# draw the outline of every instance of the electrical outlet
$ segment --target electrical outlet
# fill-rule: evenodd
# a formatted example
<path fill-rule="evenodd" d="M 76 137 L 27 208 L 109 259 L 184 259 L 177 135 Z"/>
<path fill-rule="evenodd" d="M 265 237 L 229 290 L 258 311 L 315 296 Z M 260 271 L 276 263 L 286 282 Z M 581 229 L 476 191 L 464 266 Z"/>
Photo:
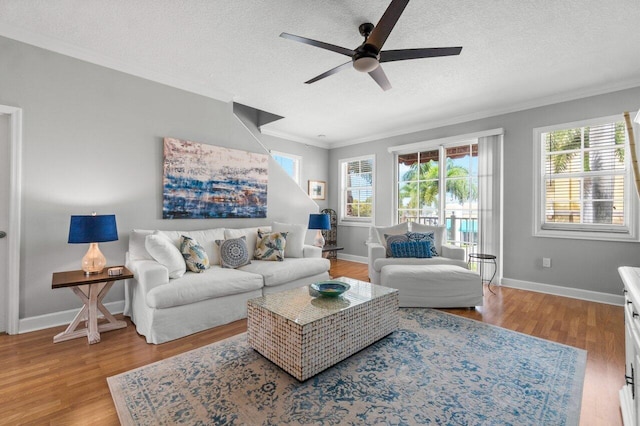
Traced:
<path fill-rule="evenodd" d="M 542 261 L 542 266 L 545 268 L 551 268 L 551 258 L 543 258 Z"/>

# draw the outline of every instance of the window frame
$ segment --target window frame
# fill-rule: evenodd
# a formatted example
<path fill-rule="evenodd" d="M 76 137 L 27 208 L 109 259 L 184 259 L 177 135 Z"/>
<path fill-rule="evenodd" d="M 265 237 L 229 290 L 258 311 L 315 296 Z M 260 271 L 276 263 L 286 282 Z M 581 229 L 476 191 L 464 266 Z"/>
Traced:
<path fill-rule="evenodd" d="M 542 138 L 543 134 L 559 130 L 563 130 L 593 126 L 619 122 L 625 122 L 622 114 L 608 116 L 552 125 L 533 129 L 534 187 L 534 207 L 533 236 L 541 237 L 611 241 L 639 241 L 638 228 L 638 201 L 633 187 L 634 181 L 631 165 L 628 136 L 624 145 L 625 153 L 624 194 L 624 215 L 626 226 L 622 227 L 597 224 L 577 224 L 566 225 L 562 223 L 546 223 L 545 157 L 546 149 Z M 613 176 L 614 172 L 606 175 Z"/>
<path fill-rule="evenodd" d="M 286 158 L 294 161 L 296 166 L 294 172 L 295 177 L 288 174 L 286 175 L 290 176 L 300 187 L 302 182 L 301 175 L 303 157 L 298 155 L 283 152 L 279 151 L 271 150 L 270 154 L 274 159 L 274 161 L 278 162 L 275 156 Z M 282 167 L 279 162 L 278 164 Z"/>
<path fill-rule="evenodd" d="M 394 201 L 393 208 L 393 224 L 399 224 L 398 218 L 399 202 L 398 196 L 399 192 L 399 171 L 398 158 L 400 155 L 411 154 L 419 152 L 439 150 L 439 158 L 438 183 L 439 187 L 438 214 L 440 226 L 446 222 L 446 196 L 446 188 L 447 172 L 446 167 L 442 167 L 443 161 L 446 157 L 446 150 L 453 147 L 478 145 L 479 141 L 479 137 L 470 137 L 464 135 L 459 138 L 450 138 L 437 140 L 416 144 L 412 144 L 410 149 L 394 150 L 394 188 L 393 197 Z M 476 170 L 477 174 L 476 179 L 480 180 L 479 170 Z M 478 204 L 477 212 L 479 217 L 480 212 L 480 208 Z"/>
<path fill-rule="evenodd" d="M 338 218 L 338 225 L 344 226 L 369 227 L 375 223 L 376 180 L 376 158 L 375 154 L 369 154 L 360 156 L 342 159 L 338 159 L 338 165 L 340 177 L 339 211 Z M 348 189 L 346 185 L 347 182 L 346 165 L 351 162 L 358 161 L 365 161 L 370 159 L 372 162 L 372 178 L 371 191 L 372 195 L 371 210 L 371 217 L 367 218 L 345 217 L 346 205 L 346 193 Z"/>

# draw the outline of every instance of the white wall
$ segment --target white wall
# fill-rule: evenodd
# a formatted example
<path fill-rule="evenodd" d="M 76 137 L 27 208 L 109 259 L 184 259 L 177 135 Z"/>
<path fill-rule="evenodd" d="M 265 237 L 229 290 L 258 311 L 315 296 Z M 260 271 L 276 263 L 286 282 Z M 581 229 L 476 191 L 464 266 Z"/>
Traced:
<path fill-rule="evenodd" d="M 640 244 L 533 237 L 533 128 L 617 114 L 627 111 L 637 111 L 640 106 L 640 87 L 631 89 L 478 120 L 331 150 L 329 160 L 329 175 L 338 177 L 338 160 L 361 155 L 376 154 L 376 199 L 375 220 L 377 225 L 388 225 L 393 223 L 393 155 L 387 152 L 387 147 L 483 131 L 500 127 L 505 129 L 504 144 L 504 256 L 503 263 L 505 280 L 514 285 L 536 283 L 620 295 L 622 290 L 622 284 L 616 269 L 621 265 L 640 266 Z M 338 243 L 345 247 L 344 253 L 356 256 L 366 256 L 366 246 L 362 243 L 368 236 L 368 229 L 342 226 L 338 231 Z M 330 185 L 330 204 L 338 207 L 338 181 L 334 179 Z M 552 269 L 542 269 L 542 257 L 551 257 Z"/>
<path fill-rule="evenodd" d="M 116 213 L 120 240 L 99 245 L 110 264 L 122 264 L 128 244 L 128 232 L 135 228 L 158 229 L 191 229 L 256 226 L 277 221 L 307 223 L 309 212 L 317 212 L 317 206 L 302 191 L 281 191 L 295 184 L 273 160 L 269 164 L 268 219 L 168 220 L 162 220 L 162 141 L 165 136 L 256 152 L 264 152 L 254 138 L 233 114 L 232 105 L 162 85 L 0 37 L 0 103 L 23 108 L 24 114 L 22 240 L 21 244 L 20 319 L 79 308 L 79 301 L 69 290 L 51 290 L 52 272 L 77 269 L 88 246 L 67 244 L 70 214 Z M 122 283 L 117 283 L 105 301 L 123 300 Z M 327 170 L 326 157 L 313 152 L 312 156 L 320 168 Z"/>

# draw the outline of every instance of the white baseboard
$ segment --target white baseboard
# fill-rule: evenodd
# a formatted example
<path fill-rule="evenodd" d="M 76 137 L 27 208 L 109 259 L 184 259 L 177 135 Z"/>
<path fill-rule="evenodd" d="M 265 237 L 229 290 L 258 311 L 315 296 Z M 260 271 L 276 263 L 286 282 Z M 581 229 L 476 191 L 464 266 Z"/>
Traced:
<path fill-rule="evenodd" d="M 595 302 L 619 306 L 624 306 L 624 299 L 623 295 L 616 295 L 588 290 L 565 287 L 554 285 L 525 281 L 506 278 L 501 279 L 501 285 L 508 287 L 548 294 Z"/>
<path fill-rule="evenodd" d="M 497 281 L 503 286 L 537 292 L 583 300 L 619 306 L 624 306 L 624 297 L 620 295 L 566 287 L 554 285 L 513 279 L 503 278 Z M 338 259 L 367 264 L 369 258 L 348 254 L 338 253 Z"/>
<path fill-rule="evenodd" d="M 363 256 L 359 256 L 347 254 L 338 253 L 338 259 L 355 262 L 359 263 L 368 264 L 368 258 Z"/>
<path fill-rule="evenodd" d="M 503 278 L 497 281 L 503 286 L 537 292 L 583 300 L 619 306 L 624 306 L 624 297 L 620 295 L 566 287 L 554 285 L 513 279 Z M 367 257 L 338 253 L 338 259 L 367 264 L 369 259 Z"/>
<path fill-rule="evenodd" d="M 58 326 L 70 324 L 80 310 L 80 308 L 65 311 L 25 318 L 20 319 L 18 323 L 18 333 L 20 334 Z M 124 300 L 103 304 L 112 314 L 121 314 L 124 310 Z"/>
<path fill-rule="evenodd" d="M 619 295 L 565 287 L 547 284 L 504 278 L 500 281 L 502 286 L 572 298 L 583 300 L 620 306 L 624 306 L 624 297 Z M 63 325 L 69 325 L 79 310 L 79 308 L 65 311 L 20 319 L 18 325 L 18 333 L 25 333 Z M 112 314 L 121 314 L 124 310 L 124 300 L 104 304 L 105 306 Z M 367 257 L 344 254 L 338 254 L 338 259 L 367 264 Z"/>

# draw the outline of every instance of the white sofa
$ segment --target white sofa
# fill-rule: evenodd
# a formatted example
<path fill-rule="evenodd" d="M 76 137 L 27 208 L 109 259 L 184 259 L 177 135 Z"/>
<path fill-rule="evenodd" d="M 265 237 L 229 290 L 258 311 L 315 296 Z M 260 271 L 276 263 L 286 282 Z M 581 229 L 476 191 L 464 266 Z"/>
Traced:
<path fill-rule="evenodd" d="M 125 315 L 130 317 L 140 335 L 144 335 L 148 343 L 161 343 L 244 318 L 247 314 L 247 300 L 266 294 L 305 285 L 329 278 L 330 261 L 322 257 L 320 248 L 304 245 L 306 227 L 299 225 L 274 224 L 273 230 L 286 230 L 290 232 L 285 249 L 285 261 L 251 260 L 250 264 L 234 269 L 220 267 L 220 251 L 215 241 L 245 236 L 251 259 L 256 244 L 257 230 L 270 231 L 272 227 L 268 226 L 237 229 L 220 228 L 196 231 L 168 231 L 134 230 L 130 233 L 129 248 L 126 257 L 126 266 L 134 273 L 134 278 L 125 281 Z M 174 275 L 170 264 L 162 264 L 153 258 L 145 246 L 148 236 L 154 234 L 169 238 L 177 248 L 182 235 L 195 239 L 206 251 L 211 266 L 201 273 L 187 272 L 177 278 L 169 278 Z"/>
<path fill-rule="evenodd" d="M 394 226 L 384 227 L 371 227 L 368 244 L 368 271 L 370 283 L 381 284 L 381 273 L 383 268 L 388 265 L 453 265 L 462 267 L 468 270 L 468 264 L 465 258 L 465 249 L 445 244 L 446 238 L 446 230 L 445 226 L 432 226 L 419 224 L 411 222 L 404 222 Z M 433 232 L 435 239 L 435 246 L 438 256 L 429 258 L 401 258 L 387 257 L 387 248 L 385 242 L 385 235 L 398 235 L 407 233 L 408 232 Z"/>

